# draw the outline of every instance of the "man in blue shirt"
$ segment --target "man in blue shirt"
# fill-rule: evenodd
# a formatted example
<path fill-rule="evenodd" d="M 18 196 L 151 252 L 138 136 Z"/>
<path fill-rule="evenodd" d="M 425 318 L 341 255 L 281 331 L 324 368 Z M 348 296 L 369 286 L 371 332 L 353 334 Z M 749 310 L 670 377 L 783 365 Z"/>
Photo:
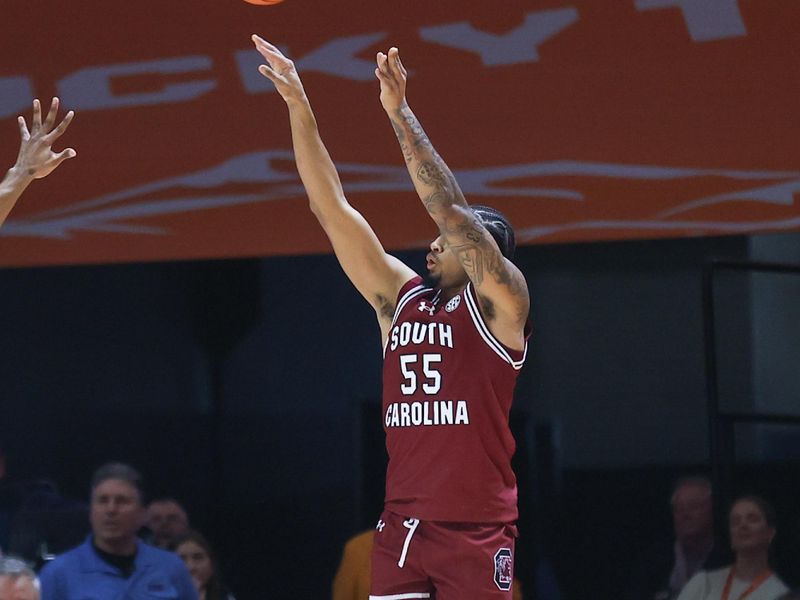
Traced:
<path fill-rule="evenodd" d="M 197 600 L 197 594 L 185 566 L 177 555 L 149 546 L 138 539 L 137 533 L 144 521 L 145 515 L 141 478 L 138 472 L 130 466 L 119 463 L 110 463 L 95 471 L 91 486 L 90 520 L 92 533 L 83 544 L 59 556 L 45 567 L 40 575 L 42 600 L 134 600 L 158 598 L 181 600 Z"/>

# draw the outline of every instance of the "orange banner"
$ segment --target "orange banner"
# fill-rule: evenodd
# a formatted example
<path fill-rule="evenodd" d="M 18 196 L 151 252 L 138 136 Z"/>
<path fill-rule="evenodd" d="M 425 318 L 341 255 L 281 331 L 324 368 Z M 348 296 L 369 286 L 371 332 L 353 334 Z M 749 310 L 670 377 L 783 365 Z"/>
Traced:
<path fill-rule="evenodd" d="M 800 151 L 800 54 L 796 42 L 800 13 L 798 0 L 566 0 L 475 3 L 458 0 L 379 2 L 289 0 L 263 8 L 237 0 L 44 1 L 4 0 L 1 43 L 0 124 L 4 160 L 12 166 L 18 141 L 16 115 L 30 115 L 30 99 L 57 96 L 77 117 L 57 147 L 73 146 L 79 155 L 28 189 L 0 232 L 0 264 L 9 266 L 313 253 L 329 251 L 329 245 L 310 212 L 293 164 L 286 106 L 268 82 L 255 71 L 260 61 L 248 38 L 257 32 L 284 48 L 296 62 L 352 204 L 362 211 L 388 249 L 422 247 L 436 234 L 413 190 L 393 131 L 381 109 L 373 71 L 375 53 L 396 44 L 411 72 L 407 97 L 439 152 L 453 169 L 469 201 L 497 206 L 511 217 L 521 243 L 730 234 L 800 229 Z"/>

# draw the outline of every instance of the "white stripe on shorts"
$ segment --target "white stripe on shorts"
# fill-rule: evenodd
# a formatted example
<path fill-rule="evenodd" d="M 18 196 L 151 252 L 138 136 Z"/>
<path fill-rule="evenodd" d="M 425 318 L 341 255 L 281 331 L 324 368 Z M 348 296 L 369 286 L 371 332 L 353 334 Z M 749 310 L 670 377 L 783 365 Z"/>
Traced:
<path fill-rule="evenodd" d="M 409 531 L 405 539 L 401 554 L 398 563 L 398 568 L 403 568 L 405 563 L 411 539 L 420 522 L 419 519 L 414 518 L 410 518 L 403 522 L 403 526 L 410 530 Z"/>
<path fill-rule="evenodd" d="M 411 593 L 391 595 L 378 596 L 374 595 L 369 595 L 369 600 L 402 600 L 411 599 L 430 598 L 430 593 L 422 592 L 424 593 Z"/>

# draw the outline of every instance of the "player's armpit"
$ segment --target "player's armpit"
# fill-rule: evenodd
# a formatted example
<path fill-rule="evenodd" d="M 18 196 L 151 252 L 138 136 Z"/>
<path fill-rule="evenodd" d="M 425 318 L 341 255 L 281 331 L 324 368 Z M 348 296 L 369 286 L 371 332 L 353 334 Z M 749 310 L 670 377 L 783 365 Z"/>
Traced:
<path fill-rule="evenodd" d="M 359 292 L 373 307 L 380 321 L 392 319 L 397 295 L 404 284 L 417 275 L 413 270 L 398 259 L 386 252 L 366 219 L 343 199 L 338 209 L 327 209 L 324 215 L 316 215 L 332 245 L 337 259 L 350 280 Z"/>

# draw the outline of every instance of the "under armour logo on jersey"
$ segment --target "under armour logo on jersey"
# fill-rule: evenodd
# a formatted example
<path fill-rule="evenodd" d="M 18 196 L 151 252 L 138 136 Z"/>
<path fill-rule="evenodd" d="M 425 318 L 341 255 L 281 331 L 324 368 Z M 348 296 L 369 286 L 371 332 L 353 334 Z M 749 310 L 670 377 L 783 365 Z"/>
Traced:
<path fill-rule="evenodd" d="M 421 312 L 425 312 L 427 311 L 430 316 L 433 316 L 435 311 L 435 304 L 430 304 L 423 300 L 419 303 L 418 310 Z"/>
<path fill-rule="evenodd" d="M 447 303 L 445 307 L 446 312 L 450 313 L 457 309 L 460 304 L 461 296 L 457 295 L 450 299 Z"/>
<path fill-rule="evenodd" d="M 384 521 L 379 519 L 378 524 L 377 522 L 376 529 L 380 532 L 382 532 L 386 524 Z"/>

